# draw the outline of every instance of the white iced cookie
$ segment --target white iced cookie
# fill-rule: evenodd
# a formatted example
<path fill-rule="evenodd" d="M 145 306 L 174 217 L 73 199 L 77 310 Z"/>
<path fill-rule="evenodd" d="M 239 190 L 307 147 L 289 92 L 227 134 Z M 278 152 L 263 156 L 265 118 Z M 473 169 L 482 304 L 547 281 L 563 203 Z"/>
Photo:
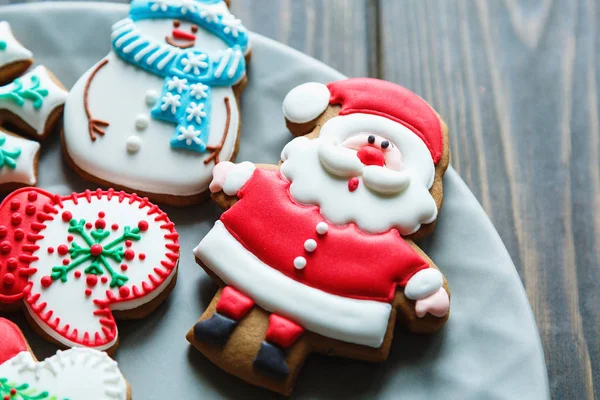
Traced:
<path fill-rule="evenodd" d="M 127 400 L 131 398 L 128 385 L 121 373 L 116 362 L 103 352 L 84 348 L 76 348 L 65 351 L 59 351 L 53 356 L 39 363 L 30 352 L 26 341 L 18 327 L 4 318 L 0 318 L 0 335 L 2 339 L 0 343 L 0 398 L 12 400 L 46 400 L 59 399 L 82 400 Z"/>
<path fill-rule="evenodd" d="M 246 81 L 246 57 L 250 51 L 247 31 L 240 21 L 231 15 L 224 1 L 203 2 L 178 0 L 160 1 L 133 0 L 128 18 L 113 25 L 112 48 L 109 54 L 80 78 L 71 91 L 66 105 L 64 136 L 67 160 L 87 179 L 100 182 L 110 182 L 116 187 L 142 194 L 158 202 L 179 205 L 191 204 L 199 201 L 211 182 L 211 171 L 217 162 L 230 160 L 236 151 L 240 126 L 238 97 Z"/>
<path fill-rule="evenodd" d="M 31 52 L 18 42 L 14 36 L 9 23 L 5 21 L 0 21 L 0 82 L 10 79 L 24 71 L 31 65 L 33 56 Z"/>
<path fill-rule="evenodd" d="M 0 129 L 0 191 L 3 187 L 28 186 L 35 186 L 37 182 L 37 162 L 40 146 L 37 142 L 21 138 L 15 135 L 6 132 Z"/>

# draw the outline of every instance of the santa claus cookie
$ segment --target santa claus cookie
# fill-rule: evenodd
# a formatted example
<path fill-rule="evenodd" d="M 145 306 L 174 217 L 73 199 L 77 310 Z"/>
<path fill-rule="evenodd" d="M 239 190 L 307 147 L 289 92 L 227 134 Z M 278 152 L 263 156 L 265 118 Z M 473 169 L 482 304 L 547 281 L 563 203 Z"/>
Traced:
<path fill-rule="evenodd" d="M 109 351 L 114 350 L 119 342 L 116 318 L 142 318 L 154 310 L 168 295 L 175 285 L 179 253 L 178 235 L 167 215 L 145 198 L 113 190 L 76 193 L 62 197 L 36 188 L 25 188 L 14 192 L 6 198 L 0 206 L 0 308 L 7 310 L 24 306 L 27 317 L 36 331 L 46 338 L 65 347 L 86 347 Z"/>
<path fill-rule="evenodd" d="M 214 163 L 233 159 L 237 151 L 240 128 L 239 96 L 246 83 L 246 62 L 251 53 L 246 28 L 229 12 L 226 2 L 218 0 L 133 0 L 128 18 L 116 23 L 113 27 L 111 52 L 83 76 L 72 89 L 66 104 L 64 136 L 63 140 L 68 162 L 85 178 L 101 184 L 108 184 L 148 196 L 155 201 L 175 205 L 188 205 L 199 201 L 208 188 Z"/>
<path fill-rule="evenodd" d="M 309 83 L 293 89 L 284 100 L 284 112 L 291 132 L 301 135 L 283 149 L 280 166 L 222 163 L 216 165 L 210 187 L 214 199 L 227 210 L 213 228 L 194 250 L 197 260 L 220 285 L 220 289 L 207 310 L 187 336 L 188 340 L 217 365 L 249 382 L 289 395 L 304 361 L 311 351 L 371 361 L 384 361 L 388 356 L 396 321 L 416 333 L 433 333 L 447 321 L 449 309 L 449 293 L 444 277 L 411 239 L 432 230 L 442 199 L 442 177 L 448 165 L 447 127 L 433 109 L 420 97 L 393 83 L 372 79 L 349 79 L 328 84 Z"/>
<path fill-rule="evenodd" d="M 58 351 L 56 355 L 40 362 L 36 360 L 27 343 L 22 333 L 16 325 L 4 318 L 0 318 L 0 385 L 0 399 L 7 400 L 130 400 L 131 398 L 129 386 L 123 377 L 116 362 L 103 352 L 85 348 L 76 348 L 65 351 Z"/>

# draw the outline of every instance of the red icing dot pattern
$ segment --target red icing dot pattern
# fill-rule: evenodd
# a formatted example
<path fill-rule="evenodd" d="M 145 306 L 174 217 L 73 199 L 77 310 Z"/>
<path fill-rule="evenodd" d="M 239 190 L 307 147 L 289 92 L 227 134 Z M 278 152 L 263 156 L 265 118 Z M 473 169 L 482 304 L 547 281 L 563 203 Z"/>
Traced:
<path fill-rule="evenodd" d="M 45 288 L 47 288 L 51 286 L 52 282 L 53 282 L 51 277 L 49 276 L 43 276 L 41 280 L 41 285 Z"/>
<path fill-rule="evenodd" d="M 90 253 L 94 256 L 98 256 L 101 254 L 102 254 L 103 249 L 101 245 L 99 244 L 93 244 L 90 249 Z"/>
<path fill-rule="evenodd" d="M 119 293 L 121 297 L 128 297 L 130 294 L 130 289 L 128 287 L 124 286 L 123 286 L 119 289 Z"/>
<path fill-rule="evenodd" d="M 141 220 L 143 221 L 139 221 L 138 226 L 138 228 L 142 231 L 146 231 L 148 229 L 149 225 L 147 221 Z"/>
<path fill-rule="evenodd" d="M 9 270 L 13 270 L 17 268 L 18 264 L 18 260 L 16 258 L 12 257 L 7 260 L 7 267 Z"/>
<path fill-rule="evenodd" d="M 86 283 L 89 287 L 93 287 L 98 283 L 98 279 L 96 275 L 91 274 L 86 277 Z"/>
<path fill-rule="evenodd" d="M 4 241 L 0 243 L 0 252 L 3 254 L 7 254 L 11 251 L 12 247 L 12 244 L 8 241 Z"/>
<path fill-rule="evenodd" d="M 85 290 L 85 295 L 89 297 L 89 295 L 90 297 L 92 293 L 91 288 L 90 290 L 89 288 Z"/>
<path fill-rule="evenodd" d="M 36 210 L 35 206 L 32 204 L 28 204 L 25 209 L 25 213 L 29 216 L 31 216 L 35 214 Z"/>
<path fill-rule="evenodd" d="M 104 229 L 106 226 L 106 222 L 104 220 L 100 219 L 97 219 L 95 223 L 95 228 L 98 229 Z"/>
<path fill-rule="evenodd" d="M 58 246 L 57 251 L 59 255 L 66 255 L 68 252 L 68 247 L 66 245 L 62 244 Z"/>
<path fill-rule="evenodd" d="M 5 273 L 3 280 L 3 284 L 6 286 L 11 286 L 14 284 L 15 280 L 15 278 L 13 274 L 11 273 L 7 273 L 6 275 Z"/>
<path fill-rule="evenodd" d="M 132 245 L 132 241 L 130 240 L 126 240 L 125 243 L 126 247 L 131 247 Z"/>
<path fill-rule="evenodd" d="M 122 264 L 120 267 L 120 268 L 122 271 L 126 271 L 128 270 L 128 266 L 126 264 Z"/>
<path fill-rule="evenodd" d="M 105 284 L 108 282 L 108 277 L 104 276 L 102 276 L 101 281 L 104 285 Z"/>
<path fill-rule="evenodd" d="M 66 258 L 62 260 L 62 264 L 65 265 L 65 266 L 70 264 L 70 260 L 67 258 Z"/>
<path fill-rule="evenodd" d="M 85 225 L 85 226 L 87 229 L 91 229 L 93 226 L 91 222 L 87 222 Z"/>
<path fill-rule="evenodd" d="M 67 241 L 72 242 L 74 238 L 72 237 L 74 236 L 70 235 L 68 236 L 67 237 Z"/>
<path fill-rule="evenodd" d="M 20 241 L 24 239 L 25 233 L 23 229 L 17 228 L 14 233 L 14 237 L 16 241 Z"/>
<path fill-rule="evenodd" d="M 80 278 L 82 274 L 81 271 L 78 270 L 74 272 L 75 279 L 76 278 Z"/>
<path fill-rule="evenodd" d="M 115 223 L 111 225 L 111 229 L 114 230 L 118 230 L 119 226 L 119 225 Z"/>
<path fill-rule="evenodd" d="M 18 210 L 20 206 L 20 202 L 17 200 L 15 200 L 11 202 L 10 207 L 11 211 L 16 211 Z"/>
<path fill-rule="evenodd" d="M 0 238 L 4 238 L 7 234 L 8 231 L 6 227 L 2 225 L 1 227 L 0 225 Z"/>
<path fill-rule="evenodd" d="M 54 252 L 54 248 L 50 246 L 50 247 L 47 248 L 47 252 L 50 254 L 53 254 Z"/>
<path fill-rule="evenodd" d="M 63 221 L 65 222 L 69 222 L 73 217 L 72 218 L 72 213 L 68 211 L 64 211 L 61 216 Z"/>
<path fill-rule="evenodd" d="M 105 212 L 101 211 L 98 213 L 98 217 L 100 218 L 104 218 L 105 216 Z"/>
<path fill-rule="evenodd" d="M 19 213 L 15 213 L 12 215 L 11 222 L 13 226 L 18 226 L 22 221 L 22 217 Z"/>
<path fill-rule="evenodd" d="M 130 260 L 132 260 L 135 256 L 135 252 L 133 250 L 129 249 L 127 249 L 124 254 L 125 259 Z"/>
<path fill-rule="evenodd" d="M 146 256 L 145 253 L 139 253 L 138 257 L 139 257 L 140 260 L 145 260 Z"/>
<path fill-rule="evenodd" d="M 36 201 L 38 197 L 38 194 L 36 192 L 32 191 L 30 191 L 27 196 L 29 201 L 32 202 Z"/>

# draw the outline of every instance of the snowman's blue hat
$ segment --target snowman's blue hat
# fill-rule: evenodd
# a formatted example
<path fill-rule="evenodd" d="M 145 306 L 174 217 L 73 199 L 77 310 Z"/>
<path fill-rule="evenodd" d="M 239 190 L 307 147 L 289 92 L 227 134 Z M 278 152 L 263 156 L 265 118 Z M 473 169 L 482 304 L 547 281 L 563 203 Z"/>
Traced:
<path fill-rule="evenodd" d="M 248 35 L 247 30 L 243 25 L 240 20 L 235 18 L 229 11 L 223 0 L 132 0 L 130 8 L 130 18 L 134 21 L 149 19 L 180 19 L 193 23 L 217 36 L 227 43 L 230 47 L 239 46 L 244 53 L 248 48 Z"/>

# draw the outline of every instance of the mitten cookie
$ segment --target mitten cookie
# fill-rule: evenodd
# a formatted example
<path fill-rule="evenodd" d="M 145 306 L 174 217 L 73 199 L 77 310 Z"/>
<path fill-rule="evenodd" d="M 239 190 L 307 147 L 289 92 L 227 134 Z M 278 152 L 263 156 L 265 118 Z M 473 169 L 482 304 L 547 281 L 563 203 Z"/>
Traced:
<path fill-rule="evenodd" d="M 133 0 L 128 18 L 116 23 L 113 28 L 111 52 L 83 76 L 71 90 L 66 106 L 63 142 L 67 161 L 86 179 L 142 194 L 155 201 L 175 205 L 186 205 L 200 201 L 210 182 L 212 168 L 216 162 L 234 159 L 237 150 L 240 127 L 239 96 L 246 83 L 246 63 L 250 53 L 247 30 L 229 11 L 224 1 L 178 0 Z"/>
<path fill-rule="evenodd" d="M 96 350 L 83 348 L 76 348 L 65 351 L 58 351 L 56 355 L 40 362 L 36 360 L 28 345 L 24 336 L 17 326 L 4 318 L 0 318 L 0 387 L 0 398 L 4 400 L 56 400 L 60 399 L 79 400 L 131 400 L 130 388 L 119 370 L 117 363 L 104 353 Z"/>
<path fill-rule="evenodd" d="M 6 198 L 0 206 L 0 308 L 5 309 L 17 308 L 24 304 L 27 317 L 36 331 L 46 338 L 65 347 L 81 346 L 111 351 L 118 345 L 118 332 L 115 318 L 142 318 L 154 310 L 168 295 L 175 285 L 179 251 L 178 236 L 173 224 L 164 212 L 144 198 L 122 192 L 96 190 L 62 197 L 36 188 L 25 188 L 14 192 Z"/>
<path fill-rule="evenodd" d="M 16 40 L 13 34 L 9 23 L 5 21 L 0 21 L 0 84 L 13 79 L 17 76 L 26 71 L 33 62 L 33 57 L 32 53 Z"/>
<path fill-rule="evenodd" d="M 449 309 L 449 293 L 444 277 L 411 238 L 431 231 L 442 202 L 442 177 L 448 165 L 447 128 L 432 108 L 417 95 L 393 83 L 371 79 L 350 79 L 325 85 L 310 82 L 292 90 L 284 102 L 284 112 L 291 132 L 306 135 L 296 138 L 283 149 L 280 166 L 222 163 L 215 167 L 210 188 L 214 199 L 227 210 L 194 251 L 198 262 L 220 285 L 219 291 L 200 320 L 187 335 L 188 340 L 217 365 L 249 382 L 285 394 L 290 394 L 304 360 L 312 351 L 371 361 L 382 361 L 387 358 L 397 319 L 412 332 L 433 333 L 447 321 Z"/>

